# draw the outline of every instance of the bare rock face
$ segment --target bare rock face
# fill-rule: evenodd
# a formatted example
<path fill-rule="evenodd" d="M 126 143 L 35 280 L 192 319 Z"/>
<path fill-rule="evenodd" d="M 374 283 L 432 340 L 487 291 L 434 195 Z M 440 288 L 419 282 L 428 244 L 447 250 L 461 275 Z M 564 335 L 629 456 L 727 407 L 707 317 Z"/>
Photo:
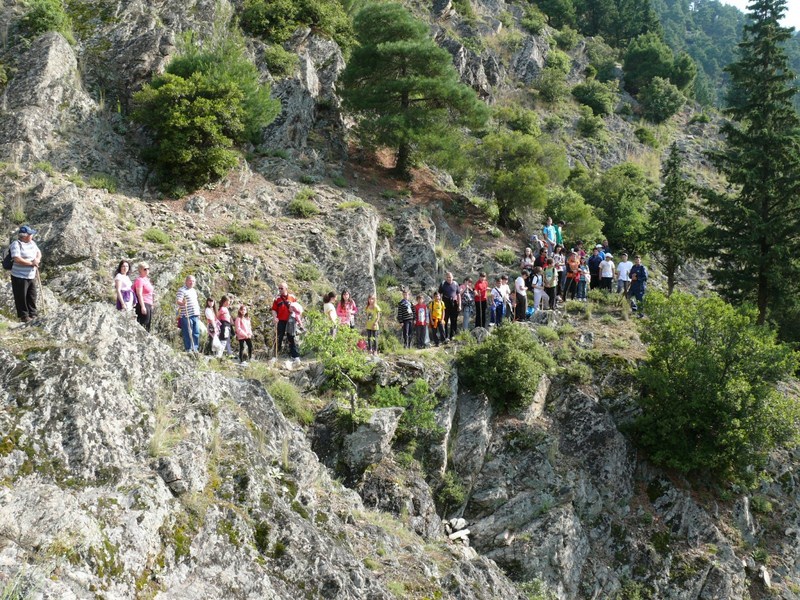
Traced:
<path fill-rule="evenodd" d="M 36 39 L 27 52 L 20 60 L 20 69 L 11 80 L 3 93 L 0 114 L 0 155 L 19 162 L 48 161 L 50 154 L 49 146 L 56 142 L 57 131 L 62 127 L 71 126 L 88 118 L 95 109 L 94 101 L 82 90 L 78 74 L 76 57 L 69 43 L 59 33 L 47 33 Z"/>
<path fill-rule="evenodd" d="M 366 423 L 361 424 L 356 431 L 346 437 L 344 443 L 344 456 L 351 473 L 362 473 L 368 466 L 378 463 L 391 453 L 391 443 L 404 409 L 397 407 L 392 408 L 383 408 L 374 410 Z"/>
<path fill-rule="evenodd" d="M 510 73 L 517 79 L 527 84 L 529 84 L 535 81 L 544 67 L 547 54 L 550 48 L 549 44 L 544 37 L 534 36 L 529 36 L 525 38 L 522 46 L 514 56 L 510 66 Z"/>
<path fill-rule="evenodd" d="M 497 85 L 502 79 L 503 74 L 501 65 L 496 56 L 488 52 L 486 56 L 478 55 L 458 41 L 446 36 L 442 29 L 437 34 L 437 42 L 453 56 L 453 63 L 460 77 L 461 82 L 471 87 L 478 93 L 479 97 L 487 99 L 493 97 L 493 86 Z"/>

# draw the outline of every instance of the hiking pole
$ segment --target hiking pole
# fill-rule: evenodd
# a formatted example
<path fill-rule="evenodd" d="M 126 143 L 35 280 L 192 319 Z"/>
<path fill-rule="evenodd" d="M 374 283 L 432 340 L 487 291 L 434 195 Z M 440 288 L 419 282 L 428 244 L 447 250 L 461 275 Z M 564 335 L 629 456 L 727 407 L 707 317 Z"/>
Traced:
<path fill-rule="evenodd" d="M 277 319 L 274 320 L 273 335 L 273 359 L 277 361 L 278 355 L 278 323 Z"/>
<path fill-rule="evenodd" d="M 35 276 L 38 289 L 38 294 L 41 299 L 41 305 L 42 309 L 41 312 L 44 317 L 47 313 L 46 308 L 46 303 L 39 271 L 38 267 L 35 268 L 36 278 Z"/>

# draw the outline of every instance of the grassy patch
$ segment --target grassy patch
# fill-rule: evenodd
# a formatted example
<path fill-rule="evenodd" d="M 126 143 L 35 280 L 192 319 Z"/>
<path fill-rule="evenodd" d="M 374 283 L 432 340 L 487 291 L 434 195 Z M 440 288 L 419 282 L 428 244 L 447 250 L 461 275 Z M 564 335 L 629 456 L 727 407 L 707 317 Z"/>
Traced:
<path fill-rule="evenodd" d="M 315 194 L 313 190 L 309 188 L 303 188 L 298 192 L 293 200 L 289 203 L 288 210 L 291 215 L 300 218 L 308 218 L 319 214 L 319 209 L 313 201 Z"/>
<path fill-rule="evenodd" d="M 155 228 L 150 228 L 144 232 L 143 236 L 145 240 L 155 243 L 162 244 L 166 244 L 170 242 L 170 237 L 167 233 L 162 230 Z"/>
<path fill-rule="evenodd" d="M 307 407 L 299 391 L 291 382 L 284 380 L 276 380 L 267 387 L 268 391 L 273 398 L 276 404 L 287 418 L 304 425 L 308 425 L 313 422 L 314 416 L 313 412 Z"/>

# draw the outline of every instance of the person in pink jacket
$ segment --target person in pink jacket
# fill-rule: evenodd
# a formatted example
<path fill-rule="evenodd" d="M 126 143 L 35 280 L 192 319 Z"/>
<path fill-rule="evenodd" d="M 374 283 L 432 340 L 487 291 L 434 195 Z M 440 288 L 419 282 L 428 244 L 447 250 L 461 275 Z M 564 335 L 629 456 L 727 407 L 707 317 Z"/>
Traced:
<path fill-rule="evenodd" d="M 245 346 L 247 346 L 247 357 L 252 360 L 253 347 L 252 342 L 252 335 L 251 322 L 247 312 L 247 306 L 241 305 L 238 310 L 237 316 L 234 322 L 235 334 L 239 344 L 239 360 L 241 364 L 248 364 L 243 359 Z"/>

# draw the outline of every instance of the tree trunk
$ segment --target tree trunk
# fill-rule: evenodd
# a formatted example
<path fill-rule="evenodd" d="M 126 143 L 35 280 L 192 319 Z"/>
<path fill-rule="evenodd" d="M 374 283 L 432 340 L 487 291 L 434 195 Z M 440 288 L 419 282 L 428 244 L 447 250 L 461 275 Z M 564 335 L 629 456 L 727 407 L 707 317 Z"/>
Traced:
<path fill-rule="evenodd" d="M 407 178 L 409 177 L 409 164 L 411 148 L 409 142 L 402 142 L 398 147 L 395 171 L 400 177 Z"/>

